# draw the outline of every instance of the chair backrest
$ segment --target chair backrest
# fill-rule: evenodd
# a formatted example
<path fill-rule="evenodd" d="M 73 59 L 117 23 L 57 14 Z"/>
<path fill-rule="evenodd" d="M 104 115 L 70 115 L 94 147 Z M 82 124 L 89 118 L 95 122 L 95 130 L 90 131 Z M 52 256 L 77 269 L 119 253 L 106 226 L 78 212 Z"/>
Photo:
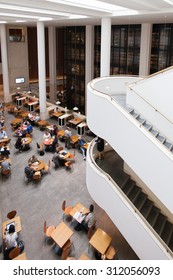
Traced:
<path fill-rule="evenodd" d="M 109 246 L 105 254 L 106 259 L 110 260 L 114 259 L 115 255 L 116 255 L 117 251 L 113 246 Z"/>
<path fill-rule="evenodd" d="M 41 179 L 41 173 L 42 172 L 38 171 L 33 174 L 33 178 L 34 180 L 38 180 Z"/>
<path fill-rule="evenodd" d="M 7 218 L 10 219 L 12 219 L 16 216 L 17 212 L 16 210 L 12 210 L 14 211 L 10 211 L 7 215 Z"/>
<path fill-rule="evenodd" d="M 1 174 L 5 176 L 8 176 L 10 174 L 11 170 L 9 169 L 5 169 L 7 170 L 2 170 Z"/>
<path fill-rule="evenodd" d="M 62 210 L 65 211 L 66 203 L 65 199 L 62 204 Z"/>
<path fill-rule="evenodd" d="M 62 151 L 64 148 L 61 146 L 60 145 L 57 149 L 58 152 Z"/>
<path fill-rule="evenodd" d="M 21 248 L 17 247 L 13 249 L 12 249 L 9 254 L 9 258 L 12 259 L 13 259 L 19 255 L 20 253 L 20 249 Z"/>
<path fill-rule="evenodd" d="M 43 230 L 46 235 L 46 233 L 47 225 L 45 220 L 44 225 L 44 226 Z"/>

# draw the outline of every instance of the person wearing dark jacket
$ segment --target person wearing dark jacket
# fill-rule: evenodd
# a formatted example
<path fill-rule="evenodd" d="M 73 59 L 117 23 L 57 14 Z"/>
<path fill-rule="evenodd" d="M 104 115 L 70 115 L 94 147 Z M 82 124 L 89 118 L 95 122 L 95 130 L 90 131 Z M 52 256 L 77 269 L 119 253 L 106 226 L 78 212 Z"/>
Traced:
<path fill-rule="evenodd" d="M 102 159 L 104 156 L 104 139 L 103 139 L 99 137 L 98 137 L 96 141 L 97 143 L 97 150 L 99 153 L 99 159 Z"/>

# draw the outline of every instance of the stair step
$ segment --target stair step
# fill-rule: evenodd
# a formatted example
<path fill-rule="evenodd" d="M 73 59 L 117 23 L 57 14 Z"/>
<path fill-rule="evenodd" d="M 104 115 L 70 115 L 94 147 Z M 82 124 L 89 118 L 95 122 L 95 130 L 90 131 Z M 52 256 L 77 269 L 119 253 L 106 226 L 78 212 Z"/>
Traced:
<path fill-rule="evenodd" d="M 139 116 L 136 118 L 142 125 L 146 122 L 146 120 Z"/>
<path fill-rule="evenodd" d="M 158 217 L 154 226 L 154 229 L 158 234 L 159 235 L 161 236 L 163 229 L 167 220 L 166 216 L 164 216 L 161 212 Z"/>
<path fill-rule="evenodd" d="M 151 126 L 150 124 L 145 122 L 143 125 L 149 132 L 152 128 L 152 124 Z"/>
<path fill-rule="evenodd" d="M 134 109 L 127 107 L 126 106 L 126 109 L 131 115 L 134 111 Z"/>
<path fill-rule="evenodd" d="M 153 202 L 151 200 L 147 199 L 142 207 L 140 211 L 142 215 L 143 215 L 146 219 L 153 205 Z"/>
<path fill-rule="evenodd" d="M 171 239 L 171 238 L 173 231 L 173 225 L 168 221 L 166 221 L 164 228 L 162 232 L 161 237 L 167 245 L 168 245 Z"/>
<path fill-rule="evenodd" d="M 163 144 L 166 140 L 166 138 L 159 134 L 155 137 Z"/>
<path fill-rule="evenodd" d="M 173 252 L 173 234 L 172 232 L 171 238 L 169 243 L 169 247 Z"/>
<path fill-rule="evenodd" d="M 167 141 L 165 141 L 164 144 L 170 151 L 173 146 L 172 144 Z"/>
<path fill-rule="evenodd" d="M 150 131 L 156 138 L 159 133 L 157 130 L 153 129 L 150 130 Z"/>
<path fill-rule="evenodd" d="M 128 195 L 128 197 L 132 202 L 132 204 L 135 200 L 135 198 L 136 200 L 141 191 L 141 188 L 136 185 L 134 185 L 134 186 L 131 190 Z"/>
<path fill-rule="evenodd" d="M 128 174 L 127 176 L 123 182 L 120 186 L 121 189 L 123 189 L 123 188 L 127 182 L 130 178 L 130 176 Z"/>
<path fill-rule="evenodd" d="M 124 193 L 128 196 L 129 193 L 131 192 L 135 185 L 136 184 L 133 180 L 129 179 L 126 183 L 122 189 Z"/>
<path fill-rule="evenodd" d="M 156 221 L 159 215 L 160 211 L 160 209 L 159 209 L 155 206 L 153 204 L 153 208 L 152 206 L 151 210 L 148 215 L 147 220 L 150 224 L 153 228 L 154 226 Z"/>
<path fill-rule="evenodd" d="M 134 203 L 134 204 L 139 211 L 140 211 L 142 207 L 146 201 L 147 199 L 147 195 L 145 193 L 141 192 L 140 193 L 136 198 L 133 203 Z"/>
<path fill-rule="evenodd" d="M 140 115 L 133 110 L 130 114 L 135 118 L 139 117 Z"/>

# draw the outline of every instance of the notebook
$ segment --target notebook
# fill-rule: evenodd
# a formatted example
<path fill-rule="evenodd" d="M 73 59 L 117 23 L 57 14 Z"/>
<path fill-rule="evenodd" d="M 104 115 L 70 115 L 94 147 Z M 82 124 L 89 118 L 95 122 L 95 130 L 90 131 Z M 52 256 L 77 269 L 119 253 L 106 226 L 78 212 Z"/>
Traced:
<path fill-rule="evenodd" d="M 10 222 L 10 223 L 6 225 L 6 231 L 9 232 L 9 229 L 10 225 L 14 225 L 15 227 L 15 220 L 14 222 Z"/>

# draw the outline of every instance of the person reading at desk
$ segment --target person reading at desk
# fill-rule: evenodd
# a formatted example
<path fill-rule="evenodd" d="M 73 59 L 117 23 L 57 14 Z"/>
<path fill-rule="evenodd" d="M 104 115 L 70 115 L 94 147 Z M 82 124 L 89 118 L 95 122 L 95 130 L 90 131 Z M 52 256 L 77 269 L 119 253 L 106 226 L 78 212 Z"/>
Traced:
<path fill-rule="evenodd" d="M 50 139 L 51 138 L 51 134 L 49 133 L 50 132 L 46 130 L 43 136 L 44 141 L 46 139 Z"/>
<path fill-rule="evenodd" d="M 9 230 L 6 236 L 5 241 L 4 259 L 7 260 L 9 259 L 9 254 L 11 250 L 18 246 L 18 235 L 15 230 L 15 227 L 12 223 L 9 228 Z"/>
<path fill-rule="evenodd" d="M 5 156 L 3 160 L 1 163 L 1 172 L 5 171 L 6 170 L 11 170 L 11 164 L 10 163 L 6 158 Z"/>
<path fill-rule="evenodd" d="M 0 139 L 2 139 L 7 138 L 7 134 L 5 130 L 4 131 L 2 127 L 0 130 Z"/>
<path fill-rule="evenodd" d="M 90 213 L 89 211 L 89 213 L 85 214 L 85 217 L 81 224 L 84 228 L 85 229 L 88 231 L 90 227 L 91 228 L 95 223 L 95 218 L 94 207 L 92 203 L 89 208 Z"/>
<path fill-rule="evenodd" d="M 36 162 L 38 162 L 38 160 L 36 156 L 34 154 L 30 159 L 29 157 L 28 164 L 31 165 Z"/>

